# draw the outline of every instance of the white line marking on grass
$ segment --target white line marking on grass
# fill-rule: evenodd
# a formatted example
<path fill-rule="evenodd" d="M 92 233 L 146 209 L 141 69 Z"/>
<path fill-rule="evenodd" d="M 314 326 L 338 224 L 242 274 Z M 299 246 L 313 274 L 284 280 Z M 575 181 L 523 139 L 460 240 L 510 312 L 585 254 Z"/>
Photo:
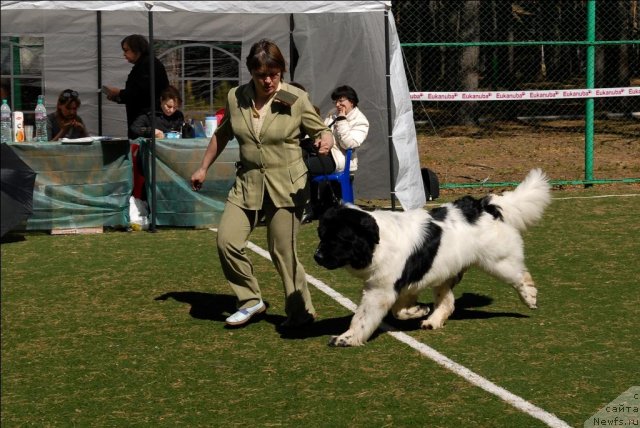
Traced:
<path fill-rule="evenodd" d="M 554 428 L 571 428 L 568 424 L 552 414 L 499 386 L 445 356 L 429 346 L 402 332 L 394 331 L 389 325 L 382 323 L 380 328 L 401 342 L 406 344 L 443 367 L 465 379 L 472 384 L 496 396 L 514 407 Z M 317 288 L 353 312 L 355 312 L 357 305 L 318 279 L 307 274 L 307 280 Z"/>
<path fill-rule="evenodd" d="M 542 409 L 501 387 L 452 360 L 425 344 L 402 332 L 395 331 L 388 325 L 382 322 L 381 329 L 388 332 L 391 336 L 404 343 L 448 370 L 463 378 L 472 384 L 496 396 L 514 407 L 554 428 L 571 428 L 571 426 L 554 415 Z M 355 313 L 357 305 L 353 302 L 317 278 L 307 274 L 307 281 L 345 307 Z M 249 241 L 248 248 L 264 258 L 271 260 L 270 254 L 265 250 Z M 209 230 L 218 231 L 213 228 Z"/>
<path fill-rule="evenodd" d="M 584 196 L 577 196 L 567 197 L 551 198 L 554 200 L 562 200 L 583 199 L 597 199 L 602 198 L 623 197 L 633 197 L 640 196 L 640 194 L 623 194 L 621 195 L 606 195 Z"/>

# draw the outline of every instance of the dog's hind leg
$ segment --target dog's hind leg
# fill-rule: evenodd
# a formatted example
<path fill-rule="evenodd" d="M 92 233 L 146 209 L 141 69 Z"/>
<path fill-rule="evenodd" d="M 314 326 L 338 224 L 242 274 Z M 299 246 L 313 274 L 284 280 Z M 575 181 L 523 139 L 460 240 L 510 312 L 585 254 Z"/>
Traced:
<path fill-rule="evenodd" d="M 363 293 L 362 299 L 353 317 L 349 328 L 346 332 L 339 336 L 333 336 L 328 344 L 331 346 L 337 346 L 344 347 L 365 345 L 364 344 L 377 328 L 396 300 L 397 296 L 394 290 L 366 289 Z"/>
<path fill-rule="evenodd" d="M 512 282 L 512 286 L 515 288 L 519 295 L 521 301 L 531 309 L 537 309 L 537 289 L 534 282 L 532 277 L 528 271 L 524 270 L 520 275 L 520 279 L 516 282 Z"/>
<path fill-rule="evenodd" d="M 400 294 L 400 295 L 391 310 L 394 317 L 399 320 L 405 320 L 421 318 L 426 316 L 429 314 L 430 310 L 429 306 L 424 304 L 417 304 L 418 294 L 405 291 Z"/>
<path fill-rule="evenodd" d="M 458 275 L 445 281 L 445 282 L 438 286 L 433 288 L 434 304 L 434 310 L 430 317 L 421 323 L 421 329 L 437 329 L 442 328 L 449 317 L 453 313 L 455 306 L 455 300 L 452 288 L 462 279 L 462 274 L 458 274 Z"/>
<path fill-rule="evenodd" d="M 526 267 L 522 262 L 522 257 L 512 257 L 502 260 L 491 265 L 482 265 L 487 272 L 512 285 L 514 289 L 518 292 L 521 301 L 531 309 L 537 309 L 537 289 L 531 275 L 528 271 Z"/>

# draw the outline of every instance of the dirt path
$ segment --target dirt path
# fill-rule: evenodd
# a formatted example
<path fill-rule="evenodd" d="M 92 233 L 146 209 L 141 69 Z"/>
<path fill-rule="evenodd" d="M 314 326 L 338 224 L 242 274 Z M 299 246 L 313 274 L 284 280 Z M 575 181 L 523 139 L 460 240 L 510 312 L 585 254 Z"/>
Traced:
<path fill-rule="evenodd" d="M 531 168 L 542 167 L 553 180 L 584 180 L 585 157 L 584 126 L 583 121 L 556 121 L 535 124 L 515 123 L 494 123 L 480 127 L 451 127 L 419 130 L 418 141 L 421 166 L 429 168 L 436 172 L 441 183 L 515 182 L 521 180 Z M 593 172 L 594 179 L 609 179 L 640 178 L 640 120 L 608 120 L 596 123 L 595 130 Z M 616 184 L 596 185 L 636 192 L 640 192 L 640 184 Z M 442 193 L 476 193 L 471 188 L 452 190 L 443 189 Z M 563 190 L 582 190 L 585 186 L 562 186 Z M 479 192 L 487 192 L 486 187 Z"/>

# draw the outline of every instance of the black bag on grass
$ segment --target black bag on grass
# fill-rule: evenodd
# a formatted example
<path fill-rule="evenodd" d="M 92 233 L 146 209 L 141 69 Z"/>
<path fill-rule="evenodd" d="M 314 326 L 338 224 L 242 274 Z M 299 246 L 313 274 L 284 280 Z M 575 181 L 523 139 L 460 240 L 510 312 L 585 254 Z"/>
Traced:
<path fill-rule="evenodd" d="M 439 196 L 439 181 L 436 174 L 431 170 L 427 168 L 421 168 L 422 178 L 425 190 L 426 199 L 430 201 L 437 199 Z"/>

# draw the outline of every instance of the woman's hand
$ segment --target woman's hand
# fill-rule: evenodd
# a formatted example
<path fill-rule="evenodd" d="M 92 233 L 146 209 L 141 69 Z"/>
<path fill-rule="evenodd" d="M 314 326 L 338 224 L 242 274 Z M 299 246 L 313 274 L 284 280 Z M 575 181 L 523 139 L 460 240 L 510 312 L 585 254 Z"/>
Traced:
<path fill-rule="evenodd" d="M 315 144 L 318 150 L 318 155 L 326 155 L 330 153 L 330 151 L 334 144 L 334 140 L 332 132 L 322 132 L 319 138 L 316 139 Z"/>
<path fill-rule="evenodd" d="M 155 129 L 155 137 L 158 138 L 162 139 L 166 137 L 165 136 L 164 132 L 159 129 Z"/>
<path fill-rule="evenodd" d="M 120 89 L 119 88 L 104 86 L 105 89 L 106 87 L 106 91 L 107 99 L 111 101 L 117 101 L 118 98 L 120 93 Z"/>
<path fill-rule="evenodd" d="M 75 119 L 73 119 L 63 124 L 63 128 L 70 129 L 77 129 L 84 130 L 85 128 L 83 124 Z"/>
<path fill-rule="evenodd" d="M 206 175 L 207 171 L 201 167 L 192 174 L 191 179 L 191 186 L 193 191 L 198 191 L 201 189 L 204 182 L 206 178 Z"/>

